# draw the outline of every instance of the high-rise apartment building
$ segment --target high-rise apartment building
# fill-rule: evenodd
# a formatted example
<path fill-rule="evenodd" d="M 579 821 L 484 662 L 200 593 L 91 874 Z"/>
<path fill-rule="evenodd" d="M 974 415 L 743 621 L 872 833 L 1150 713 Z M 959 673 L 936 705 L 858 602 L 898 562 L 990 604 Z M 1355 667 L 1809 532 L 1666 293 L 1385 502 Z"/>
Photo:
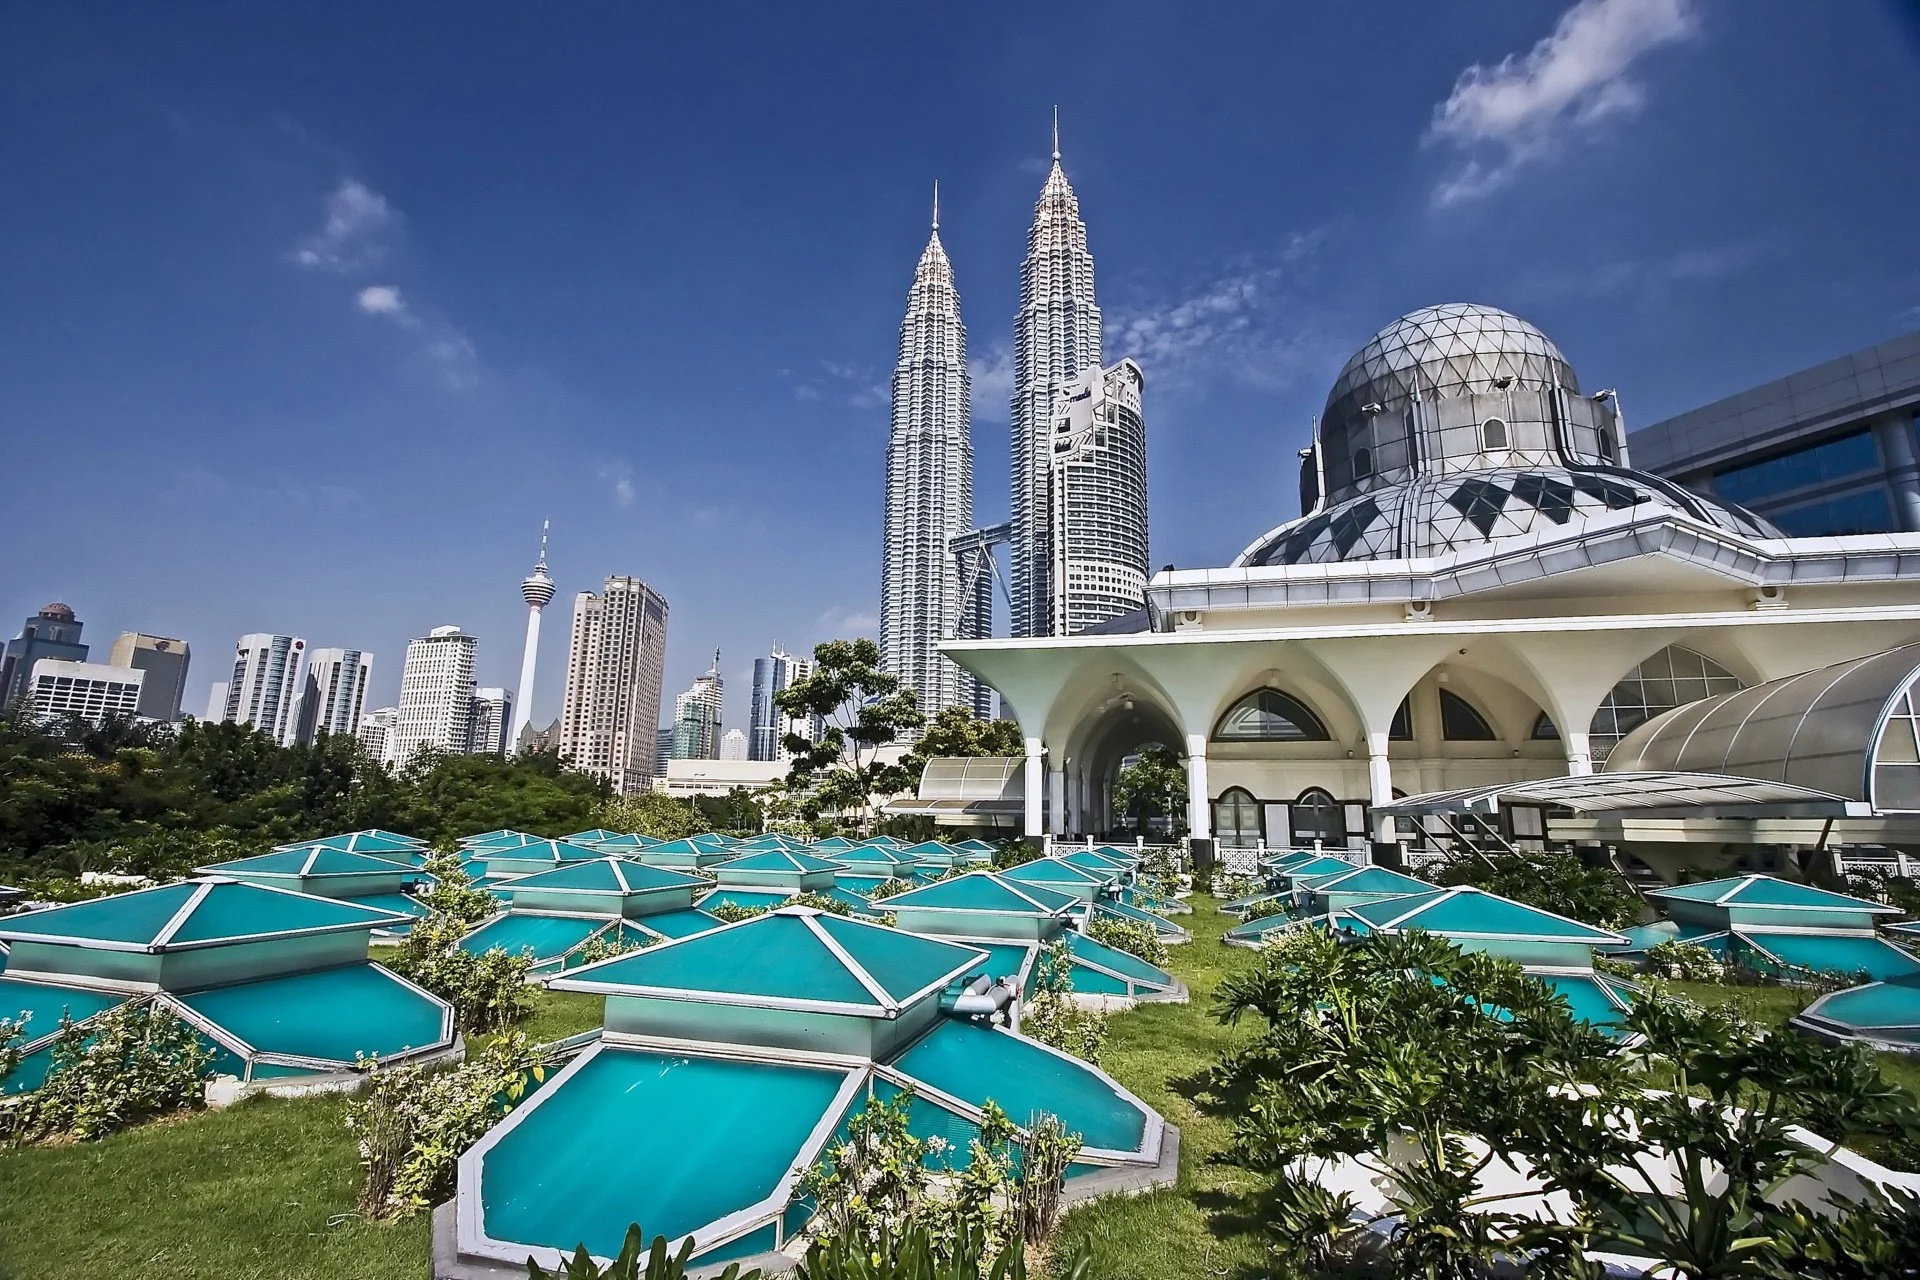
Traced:
<path fill-rule="evenodd" d="M 584 592 L 576 595 L 558 753 L 577 768 L 600 774 L 622 795 L 648 791 L 654 777 L 667 637 L 668 603 L 637 577 L 609 576 L 600 595 Z"/>
<path fill-rule="evenodd" d="M 213 683 L 210 687 L 207 708 L 202 718 L 206 723 L 217 723 L 224 719 L 229 684 L 223 681 Z"/>
<path fill-rule="evenodd" d="M 89 647 L 80 641 L 83 624 L 77 620 L 71 606 L 55 602 L 45 605 L 23 625 L 20 635 L 0 650 L 0 711 L 4 710 L 18 697 L 27 691 L 35 664 L 43 658 L 71 662 L 85 662 Z"/>
<path fill-rule="evenodd" d="M 722 731 L 724 684 L 719 672 L 719 650 L 715 651 L 713 665 L 676 698 L 675 705 L 671 759 L 717 759 Z"/>
<path fill-rule="evenodd" d="M 1010 565 L 1013 636 L 1057 635 L 1056 618 L 1081 619 L 1071 630 L 1139 608 L 1144 602 L 1144 559 L 1136 586 L 1130 563 L 1097 555 L 1075 564 L 1085 552 L 1101 550 L 1100 521 L 1146 512 L 1144 454 L 1136 468 L 1129 457 L 1101 458 L 1109 442 L 1097 435 L 1088 442 L 1092 455 L 1081 460 L 1064 514 L 1065 547 L 1057 546 L 1051 436 L 1066 387 L 1089 368 L 1104 368 L 1102 317 L 1095 300 L 1094 268 L 1076 195 L 1061 169 L 1056 123 L 1053 164 L 1038 201 L 1022 265 L 1020 305 L 1013 334 L 1014 384 L 1010 412 L 1012 486 Z M 1056 591 L 1055 577 L 1064 568 L 1068 580 Z"/>
<path fill-rule="evenodd" d="M 397 707 L 385 707 L 368 712 L 363 716 L 357 731 L 358 742 L 375 758 L 385 765 L 393 763 L 391 751 L 392 733 L 400 712 Z"/>
<path fill-rule="evenodd" d="M 750 704 L 748 742 L 748 760 L 777 761 L 787 757 L 781 742 L 787 734 L 796 734 L 816 742 L 824 727 L 816 718 L 795 718 L 785 715 L 776 705 L 775 696 L 812 674 L 812 660 L 787 654 L 776 646 L 769 656 L 755 659 Z"/>
<path fill-rule="evenodd" d="M 917 265 L 899 335 L 898 354 L 891 386 L 891 426 L 888 446 L 880 621 L 881 666 L 917 693 L 922 710 L 931 715 L 952 704 L 974 705 L 980 696 L 975 679 L 937 651 L 940 640 L 979 637 L 990 623 L 991 583 L 984 575 L 965 587 L 950 543 L 973 527 L 973 462 L 970 429 L 970 393 L 965 334 L 951 265 L 940 242 L 936 190 L 932 233 Z"/>
<path fill-rule="evenodd" d="M 134 632 L 122 632 L 110 649 L 109 664 L 116 667 L 133 668 L 144 672 L 138 714 L 143 717 L 170 722 L 180 719 L 190 657 L 189 647 L 186 641 Z"/>
<path fill-rule="evenodd" d="M 1067 383 L 1059 397 L 1049 440 L 1046 524 L 1052 561 L 1048 570 L 1049 602 L 1047 635 L 1070 635 L 1143 608 L 1149 567 L 1145 429 L 1142 413 L 1143 375 L 1135 361 L 1124 359 L 1106 370 L 1091 365 Z"/>
<path fill-rule="evenodd" d="M 476 754 L 506 755 L 513 710 L 512 697 L 504 688 L 486 687 L 475 690 L 472 703 L 469 753 Z"/>
<path fill-rule="evenodd" d="M 743 730 L 736 728 L 726 731 L 722 738 L 719 757 L 723 761 L 747 761 L 747 735 Z"/>
<path fill-rule="evenodd" d="M 360 650 L 341 648 L 321 648 L 310 651 L 299 704 L 296 714 L 295 741 L 303 745 L 310 743 L 320 734 L 353 736 L 362 722 L 366 691 L 370 680 L 373 656 Z"/>
<path fill-rule="evenodd" d="M 456 626 L 441 626 L 410 642 L 406 653 L 398 713 L 389 740 L 389 755 L 394 763 L 405 766 L 421 747 L 452 753 L 466 753 L 470 739 L 477 639 Z"/>
<path fill-rule="evenodd" d="M 109 716 L 122 717 L 137 715 L 145 673 L 138 669 L 108 664 L 41 658 L 35 662 L 22 700 L 34 717 L 53 721 L 75 716 L 98 725 Z"/>
<path fill-rule="evenodd" d="M 295 715 L 304 669 L 306 642 L 298 637 L 256 632 L 239 638 L 221 719 L 254 726 L 283 744 L 295 741 L 298 727 Z"/>

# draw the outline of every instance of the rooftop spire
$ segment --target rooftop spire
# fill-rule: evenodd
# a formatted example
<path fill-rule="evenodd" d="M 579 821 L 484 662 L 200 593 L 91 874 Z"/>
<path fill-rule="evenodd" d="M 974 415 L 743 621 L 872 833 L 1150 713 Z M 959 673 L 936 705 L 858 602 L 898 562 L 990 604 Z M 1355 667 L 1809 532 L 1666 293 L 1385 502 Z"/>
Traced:
<path fill-rule="evenodd" d="M 1053 136 L 1052 159 L 1057 162 L 1061 157 L 1059 141 L 1058 107 L 1056 103 L 1054 107 L 1053 120 Z"/>
<path fill-rule="evenodd" d="M 546 568 L 546 553 L 550 524 L 550 520 L 543 520 L 543 527 L 541 545 L 537 563 L 537 567 Z"/>
<path fill-rule="evenodd" d="M 933 182 L 933 200 L 932 229 L 937 232 L 939 225 L 938 179 Z"/>

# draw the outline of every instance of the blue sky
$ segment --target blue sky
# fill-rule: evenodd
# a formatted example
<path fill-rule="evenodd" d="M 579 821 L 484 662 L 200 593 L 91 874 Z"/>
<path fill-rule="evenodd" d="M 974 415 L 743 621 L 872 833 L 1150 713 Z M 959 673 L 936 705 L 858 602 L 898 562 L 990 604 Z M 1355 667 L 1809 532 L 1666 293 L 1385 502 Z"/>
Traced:
<path fill-rule="evenodd" d="M 1644 423 L 1920 325 L 1920 29 L 1908 0 L 1512 0 L 1179 6 L 1112 1 L 1089 5 L 275 5 L 9 6 L 0 15 L 0 626 L 57 597 L 73 604 L 101 652 L 121 628 L 185 637 L 194 645 L 193 711 L 243 631 L 283 631 L 375 652 L 378 702 L 395 697 L 406 638 L 447 622 L 479 634 L 481 684 L 513 684 L 523 618 L 516 590 L 548 516 L 560 597 L 550 609 L 536 717 L 557 715 L 570 595 L 617 571 L 645 577 L 671 601 L 669 693 L 724 649 L 729 725 L 741 725 L 752 656 L 874 627 L 888 371 L 935 178 L 974 356 L 977 501 L 983 522 L 1006 511 L 1006 362 L 1020 259 L 1058 102 L 1065 162 L 1088 221 L 1112 358 L 1131 353 L 1146 367 L 1154 564 L 1216 565 L 1297 509 L 1295 455 L 1343 358 L 1398 313 L 1441 300 L 1485 301 L 1529 317 L 1558 341 L 1589 385 L 1618 385 L 1629 421 Z"/>

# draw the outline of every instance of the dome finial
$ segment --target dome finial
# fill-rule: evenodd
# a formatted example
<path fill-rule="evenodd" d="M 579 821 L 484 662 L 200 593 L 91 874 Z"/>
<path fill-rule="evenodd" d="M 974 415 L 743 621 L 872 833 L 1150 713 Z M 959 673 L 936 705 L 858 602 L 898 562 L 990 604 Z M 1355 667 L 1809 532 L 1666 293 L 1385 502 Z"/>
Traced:
<path fill-rule="evenodd" d="M 1056 103 L 1053 113 L 1053 136 L 1052 159 L 1057 163 L 1061 158 L 1059 143 L 1059 111 Z"/>

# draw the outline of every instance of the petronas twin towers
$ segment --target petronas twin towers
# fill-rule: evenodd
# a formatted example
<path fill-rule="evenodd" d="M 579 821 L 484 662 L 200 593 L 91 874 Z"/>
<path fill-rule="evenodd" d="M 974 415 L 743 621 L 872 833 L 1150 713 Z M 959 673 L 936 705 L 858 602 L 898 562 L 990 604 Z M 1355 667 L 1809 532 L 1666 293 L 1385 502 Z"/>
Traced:
<path fill-rule="evenodd" d="M 1053 162 L 1029 229 L 1013 343 L 1013 388 L 1010 408 L 1011 520 L 1005 525 L 977 529 L 973 509 L 970 385 L 962 320 L 952 268 L 939 237 L 937 189 L 932 234 L 918 264 L 901 328 L 892 388 L 880 631 L 885 667 L 917 691 L 928 716 L 954 704 L 989 713 L 988 693 L 936 649 L 943 639 L 982 637 L 991 632 L 992 547 L 1009 544 L 1008 596 L 1014 636 L 1066 635 L 1142 608 L 1148 567 L 1145 435 L 1139 402 L 1144 378 L 1131 360 L 1103 368 L 1101 313 L 1095 301 L 1093 264 L 1076 196 L 1062 169 L 1056 128 Z"/>

